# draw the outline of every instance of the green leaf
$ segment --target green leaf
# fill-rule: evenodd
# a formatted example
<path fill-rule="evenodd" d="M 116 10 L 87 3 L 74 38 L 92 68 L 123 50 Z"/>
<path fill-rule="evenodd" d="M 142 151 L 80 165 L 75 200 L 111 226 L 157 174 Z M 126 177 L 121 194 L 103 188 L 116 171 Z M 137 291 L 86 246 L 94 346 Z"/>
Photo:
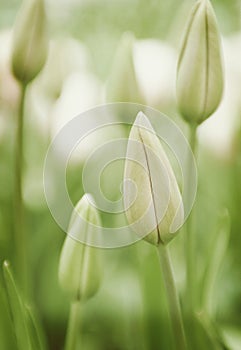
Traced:
<path fill-rule="evenodd" d="M 221 330 L 224 338 L 230 349 L 235 350 L 240 350 L 241 338 L 241 331 L 239 328 L 229 327 L 231 326 L 226 326 Z"/>
<path fill-rule="evenodd" d="M 12 325 L 12 322 L 10 317 L 9 310 L 8 302 L 4 286 L 3 285 L 2 280 L 1 278 L 0 289 L 0 303 L 1 307 L 0 320 L 0 349 L 6 349 L 17 350 L 17 346 L 16 339 Z"/>
<path fill-rule="evenodd" d="M 213 235 L 209 248 L 207 256 L 206 265 L 203 276 L 201 285 L 202 287 L 202 295 L 201 293 L 202 301 L 202 307 L 210 316 L 213 311 L 213 291 L 214 287 L 220 267 L 220 266 L 224 259 L 228 244 L 229 240 L 230 228 L 230 217 L 228 211 L 225 209 L 220 215 L 217 228 Z"/>
<path fill-rule="evenodd" d="M 198 321 L 203 329 L 206 333 L 210 340 L 212 340 L 213 344 L 215 347 L 215 349 L 229 350 L 229 349 L 226 345 L 223 335 L 221 333 L 217 324 L 211 320 L 205 312 L 201 312 L 203 313 L 199 313 L 197 316 Z"/>
<path fill-rule="evenodd" d="M 13 329 L 16 337 L 17 346 L 19 350 L 46 350 L 46 342 L 42 328 L 36 315 L 32 307 L 25 305 L 18 290 L 17 286 L 12 273 L 9 263 L 6 260 L 3 265 L 3 272 L 6 289 L 6 292 L 10 310 L 10 313 L 13 325 Z"/>
<path fill-rule="evenodd" d="M 6 289 L 9 304 L 10 312 L 13 324 L 17 342 L 18 348 L 20 350 L 30 350 L 32 349 L 28 332 L 28 328 L 26 322 L 24 307 L 18 290 L 17 289 L 10 267 L 9 263 L 6 261 L 4 261 L 3 266 L 3 273 Z"/>
<path fill-rule="evenodd" d="M 26 304 L 25 309 L 25 315 L 29 334 L 31 342 L 32 348 L 33 349 L 45 350 L 47 348 L 45 336 L 38 318 L 32 307 Z"/>
<path fill-rule="evenodd" d="M 214 324 L 208 319 L 207 315 L 203 313 L 199 313 L 199 314 L 191 316 L 186 323 L 187 335 L 188 335 L 187 339 L 188 341 L 189 349 L 201 350 L 205 349 L 212 350 L 225 350 L 229 349 L 223 344 L 223 339 L 217 331 Z"/>

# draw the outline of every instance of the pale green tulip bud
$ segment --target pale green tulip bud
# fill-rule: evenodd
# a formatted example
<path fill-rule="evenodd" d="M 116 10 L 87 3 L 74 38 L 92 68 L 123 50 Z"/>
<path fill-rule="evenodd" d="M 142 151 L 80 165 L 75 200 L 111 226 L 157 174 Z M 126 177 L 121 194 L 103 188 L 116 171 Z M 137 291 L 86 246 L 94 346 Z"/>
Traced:
<path fill-rule="evenodd" d="M 142 102 L 141 95 L 137 81 L 133 58 L 133 48 L 134 38 L 131 33 L 128 32 L 123 34 L 122 38 L 117 50 L 112 68 L 106 87 L 106 102 L 134 102 L 138 103 Z"/>
<path fill-rule="evenodd" d="M 202 122 L 215 112 L 221 101 L 223 90 L 223 70 L 221 46 L 220 37 L 215 14 L 211 4 L 209 0 L 198 0 L 194 6 L 187 25 L 179 58 L 177 73 L 177 99 L 180 112 L 185 119 L 189 122 L 198 124 Z"/>
<path fill-rule="evenodd" d="M 88 242 L 94 234 L 98 233 L 98 229 L 100 226 L 100 218 L 96 208 L 92 205 L 93 201 L 89 195 L 85 194 L 76 206 L 71 218 L 69 226 L 68 233 L 63 246 L 60 258 L 59 267 L 59 280 L 62 288 L 70 298 L 74 301 L 87 299 L 94 295 L 98 290 L 101 280 L 101 276 L 99 256 L 99 249 L 77 241 L 80 236 L 84 237 L 85 242 Z"/>
<path fill-rule="evenodd" d="M 142 112 L 139 112 L 130 132 L 127 149 L 124 177 L 124 206 L 127 219 L 129 224 L 134 231 L 140 236 L 149 242 L 155 245 L 168 243 L 171 239 L 175 237 L 177 231 L 183 223 L 184 216 L 182 199 L 176 179 L 170 163 L 163 148 L 148 119 Z"/>
<path fill-rule="evenodd" d="M 12 64 L 12 68 L 14 75 L 22 84 L 26 84 L 35 78 L 42 68 L 46 60 L 47 54 L 47 48 L 48 44 L 46 32 L 46 18 L 43 0 L 25 0 L 17 18 L 14 30 Z"/>

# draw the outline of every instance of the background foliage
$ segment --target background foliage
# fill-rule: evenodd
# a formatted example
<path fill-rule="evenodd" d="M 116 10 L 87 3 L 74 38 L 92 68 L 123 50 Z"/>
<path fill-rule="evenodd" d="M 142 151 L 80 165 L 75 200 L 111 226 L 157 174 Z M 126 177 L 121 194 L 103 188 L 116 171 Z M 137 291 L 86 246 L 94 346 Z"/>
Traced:
<path fill-rule="evenodd" d="M 180 32 L 184 25 L 187 13 L 192 1 L 133 0 L 97 1 L 55 1 L 48 0 L 46 6 L 49 22 L 49 31 L 52 42 L 57 48 L 59 55 L 53 55 L 48 69 L 32 85 L 28 94 L 25 121 L 25 159 L 24 192 L 32 288 L 31 293 L 36 303 L 39 316 L 43 323 L 50 349 L 60 349 L 64 342 L 69 304 L 58 285 L 57 274 L 60 250 L 65 236 L 53 220 L 44 199 L 42 184 L 42 171 L 45 154 L 51 137 L 58 128 L 58 117 L 62 119 L 61 110 L 70 111 L 72 117 L 84 108 L 101 102 L 105 83 L 108 77 L 116 48 L 123 32 L 132 31 L 138 40 L 154 38 L 160 40 L 175 50 L 179 48 Z M 105 280 L 98 294 L 84 306 L 82 330 L 84 349 L 157 349 L 157 344 L 161 344 L 161 349 L 172 349 L 172 341 L 164 289 L 155 250 L 143 241 L 133 246 L 102 252 L 105 263 Z M 234 114 L 229 119 L 235 126 L 226 149 L 217 136 L 219 125 L 211 136 L 218 141 L 215 149 L 201 141 L 199 148 L 199 189 L 197 201 L 198 222 L 197 227 L 197 260 L 200 267 L 200 278 L 206 263 L 207 253 L 218 225 L 219 215 L 224 208 L 228 209 L 231 219 L 231 232 L 227 246 L 220 257 L 221 262 L 214 285 L 212 306 L 219 328 L 230 349 L 239 349 L 241 345 L 241 292 L 240 275 L 241 257 L 240 253 L 241 203 L 241 91 L 236 91 L 236 96 L 226 102 L 231 106 L 216 113 Z M 13 242 L 12 196 L 13 192 L 13 157 L 16 109 L 18 97 L 18 89 L 9 71 L 9 32 L 13 25 L 20 1 L 13 0 L 0 2 L 0 209 L 0 260 L 9 259 L 14 265 Z M 234 43 L 228 55 L 241 62 L 241 35 L 240 31 L 241 7 L 239 0 L 216 0 L 212 2 L 217 14 L 221 32 L 228 44 L 225 49 Z M 16 349 L 3 282 L 3 277 L 0 273 L 0 349 Z M 84 160 L 79 159 L 70 163 L 67 174 L 67 184 L 74 204 L 83 193 L 80 177 Z M 181 235 L 170 245 L 179 288 L 183 288 L 183 263 L 185 252 Z M 186 125 L 179 119 L 174 99 L 166 103 L 161 102 L 154 106 L 167 113 L 186 131 Z M 76 67 L 84 86 L 72 84 L 67 95 L 65 84 Z M 73 99 L 74 107 L 68 104 L 67 97 L 75 93 L 76 87 L 84 94 L 79 106 Z M 118 196 L 118 179 L 112 186 L 111 196 Z M 112 169 L 111 178 L 117 178 L 118 166 Z M 200 343 L 200 349 L 208 349 L 207 345 Z M 106 224 L 110 224 L 113 218 L 105 218 Z M 110 176 L 107 172 L 105 181 L 109 181 Z M 241 64 L 239 64 L 239 78 L 241 74 Z M 160 64 L 160 70 L 165 68 Z"/>

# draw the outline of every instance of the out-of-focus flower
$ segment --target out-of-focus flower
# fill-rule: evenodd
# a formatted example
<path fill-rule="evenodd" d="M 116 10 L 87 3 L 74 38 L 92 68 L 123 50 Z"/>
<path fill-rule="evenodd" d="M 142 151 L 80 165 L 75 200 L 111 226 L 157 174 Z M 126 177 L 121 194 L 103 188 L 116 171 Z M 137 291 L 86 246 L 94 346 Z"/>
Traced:
<path fill-rule="evenodd" d="M 163 148 L 150 123 L 146 116 L 140 111 L 133 125 L 129 136 L 126 159 L 124 178 L 124 204 L 126 216 L 129 223 L 137 234 L 151 243 L 155 245 L 161 243 L 165 244 L 175 237 L 175 233 L 183 223 L 183 205 L 181 196 L 176 179 L 171 166 Z"/>
<path fill-rule="evenodd" d="M 220 37 L 215 14 L 209 0 L 198 0 L 194 6 L 188 21 L 179 57 L 177 73 L 177 99 L 180 112 L 185 119 L 191 123 L 201 123 L 206 119 L 216 110 L 220 103 L 222 97 L 223 87 L 223 78 L 222 55 L 221 50 Z"/>
<path fill-rule="evenodd" d="M 32 116 L 29 122 L 34 121 L 34 125 L 42 132 L 43 137 L 47 135 L 52 137 L 69 121 L 74 117 L 84 111 L 100 103 L 101 99 L 102 87 L 97 77 L 91 71 L 89 66 L 90 56 L 88 49 L 85 45 L 71 38 L 62 38 L 60 39 L 51 41 L 46 64 L 38 76 L 33 82 L 29 88 L 26 100 L 26 109 L 29 111 L 25 117 Z"/>
<path fill-rule="evenodd" d="M 57 99 L 60 95 L 66 79 L 72 74 L 78 72 L 85 72 L 89 70 L 89 66 L 88 62 L 91 60 L 89 56 L 89 52 L 84 44 L 72 38 L 59 38 L 54 40 L 50 41 L 47 60 L 45 65 L 41 73 L 38 78 L 38 82 L 46 97 L 54 99 Z"/>
<path fill-rule="evenodd" d="M 137 40 L 134 45 L 134 62 L 136 71 L 137 81 L 140 87 L 141 94 L 144 96 L 145 103 L 153 107 L 169 110 L 175 103 L 175 78 L 176 58 L 177 54 L 174 48 L 173 48 L 167 43 L 159 40 L 149 39 Z"/>
<path fill-rule="evenodd" d="M 46 33 L 46 18 L 43 0 L 25 0 L 17 18 L 14 30 L 14 32 L 12 62 L 12 67 L 14 75 L 21 83 L 26 84 L 35 78 L 42 68 L 45 62 L 47 55 L 48 40 Z"/>
<path fill-rule="evenodd" d="M 12 34 L 10 30 L 5 30 L 0 32 L 0 90 L 1 112 L 3 108 L 7 110 L 11 109 L 15 109 L 16 107 L 19 95 L 19 88 L 17 83 L 15 79 L 13 78 L 11 70 L 11 50 Z"/>
<path fill-rule="evenodd" d="M 223 98 L 220 106 L 213 116 L 204 122 L 198 129 L 198 135 L 201 145 L 213 153 L 219 158 L 225 160 L 229 159 L 232 155 L 233 140 L 240 124 L 240 116 L 241 104 L 240 95 L 241 73 L 241 33 L 236 34 L 223 39 L 224 56 L 225 86 Z"/>
<path fill-rule="evenodd" d="M 98 80 L 91 72 L 85 71 L 80 72 L 76 71 L 66 77 L 62 90 L 61 94 L 59 98 L 56 102 L 53 108 L 52 112 L 50 116 L 52 120 L 52 132 L 53 136 L 69 121 L 76 116 L 90 108 L 95 106 L 102 100 L 100 99 L 101 87 L 100 83 Z"/>
<path fill-rule="evenodd" d="M 100 218 L 97 211 L 93 205 L 93 200 L 90 195 L 85 194 L 76 206 L 71 218 L 69 226 L 68 233 L 63 246 L 60 258 L 59 267 L 59 277 L 60 285 L 66 293 L 74 301 L 88 299 L 96 293 L 99 287 L 101 280 L 101 274 L 99 257 L 97 248 L 89 246 L 77 240 L 79 236 L 85 237 L 85 241 L 88 242 L 92 235 L 98 233 L 98 229 L 100 226 Z"/>
<path fill-rule="evenodd" d="M 137 81 L 135 69 L 133 59 L 133 50 L 134 38 L 131 33 L 127 32 L 128 33 L 124 33 L 122 37 L 116 53 L 113 65 L 106 87 L 106 102 L 128 102 L 141 103 L 142 99 Z"/>

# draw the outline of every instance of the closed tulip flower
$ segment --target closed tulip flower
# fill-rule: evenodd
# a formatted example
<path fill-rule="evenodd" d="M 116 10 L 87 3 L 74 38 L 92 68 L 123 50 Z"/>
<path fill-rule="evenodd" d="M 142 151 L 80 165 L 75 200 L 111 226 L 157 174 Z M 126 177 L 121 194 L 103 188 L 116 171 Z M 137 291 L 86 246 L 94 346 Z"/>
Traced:
<path fill-rule="evenodd" d="M 43 0 L 25 0 L 16 21 L 14 32 L 13 44 L 12 63 L 12 68 L 14 75 L 22 84 L 26 84 L 35 78 L 42 68 L 45 62 L 47 54 L 47 48 L 48 44 L 46 32 L 46 18 Z"/>
<path fill-rule="evenodd" d="M 146 116 L 140 111 L 130 132 L 127 149 L 124 178 L 124 204 L 127 220 L 135 232 L 150 243 L 156 245 L 168 243 L 171 239 L 175 237 L 175 232 L 179 229 L 183 222 L 183 210 L 182 199 L 176 179 L 170 163 L 160 142 Z"/>
<path fill-rule="evenodd" d="M 177 76 L 177 99 L 180 112 L 187 121 L 193 124 L 200 124 L 212 114 L 213 114 L 219 105 L 222 97 L 223 87 L 223 70 L 220 37 L 215 14 L 211 4 L 209 0 L 198 0 L 194 6 L 188 21 L 182 45 L 178 63 Z"/>
<path fill-rule="evenodd" d="M 133 52 L 134 36 L 129 32 L 123 34 L 115 56 L 113 65 L 107 82 L 106 89 L 106 102 L 135 102 L 137 103 L 142 101 L 141 95 L 137 80 L 134 63 L 133 56 Z"/>
<path fill-rule="evenodd" d="M 80 236 L 84 237 L 86 243 L 92 235 L 98 233 L 98 228 L 100 225 L 100 219 L 97 210 L 90 202 L 90 195 L 84 195 L 76 206 L 71 218 L 69 226 L 68 233 L 63 246 L 60 258 L 59 269 L 59 280 L 62 288 L 70 298 L 72 301 L 85 300 L 94 295 L 97 291 L 100 284 L 101 275 L 98 252 L 99 252 L 97 248 L 86 245 L 78 240 Z"/>

